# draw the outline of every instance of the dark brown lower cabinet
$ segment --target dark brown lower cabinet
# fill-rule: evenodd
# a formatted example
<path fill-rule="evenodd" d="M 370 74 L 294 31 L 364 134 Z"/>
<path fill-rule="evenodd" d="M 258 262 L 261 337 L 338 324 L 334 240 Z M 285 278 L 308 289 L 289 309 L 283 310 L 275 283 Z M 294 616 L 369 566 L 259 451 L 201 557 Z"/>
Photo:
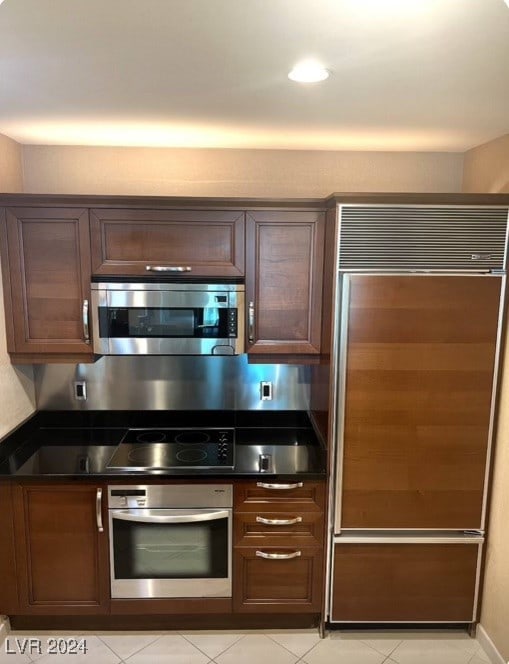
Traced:
<path fill-rule="evenodd" d="M 478 561 L 481 544 L 477 542 L 461 543 L 355 543 L 335 544 L 334 556 L 332 615 L 333 622 L 412 622 L 416 621 L 445 622 L 471 622 L 475 620 L 475 601 Z"/>
<path fill-rule="evenodd" d="M 60 485 L 35 484 L 15 487 L 14 496 L 16 535 L 16 546 L 20 591 L 20 614 L 61 615 L 100 614 L 109 612 L 109 586 L 108 553 L 106 520 L 98 491 L 105 493 L 104 487 L 93 485 L 66 484 Z M 96 511 L 98 504 L 105 530 L 99 531 L 100 519 Z"/>
<path fill-rule="evenodd" d="M 18 576 L 14 543 L 14 530 L 12 496 L 12 488 L 10 484 L 0 484 L 0 614 L 8 614 L 19 612 L 18 587 Z"/>
<path fill-rule="evenodd" d="M 233 580 L 234 590 L 233 604 L 235 612 L 254 613 L 303 613 L 320 612 L 322 595 L 322 574 L 323 560 L 321 547 L 284 548 L 264 547 L 236 547 L 234 551 L 234 576 Z M 300 550 L 300 556 L 276 559 L 261 557 L 257 551 L 267 556 L 276 555 L 291 556 Z"/>

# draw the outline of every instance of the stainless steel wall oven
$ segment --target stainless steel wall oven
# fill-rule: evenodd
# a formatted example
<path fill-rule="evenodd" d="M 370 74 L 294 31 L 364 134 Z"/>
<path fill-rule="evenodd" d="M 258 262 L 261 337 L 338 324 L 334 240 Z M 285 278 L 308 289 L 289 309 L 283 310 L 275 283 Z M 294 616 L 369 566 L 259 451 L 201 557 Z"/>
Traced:
<path fill-rule="evenodd" d="M 108 487 L 110 547 L 111 598 L 150 598 L 231 597 L 232 577 L 232 485 L 187 485 L 129 485 Z"/>

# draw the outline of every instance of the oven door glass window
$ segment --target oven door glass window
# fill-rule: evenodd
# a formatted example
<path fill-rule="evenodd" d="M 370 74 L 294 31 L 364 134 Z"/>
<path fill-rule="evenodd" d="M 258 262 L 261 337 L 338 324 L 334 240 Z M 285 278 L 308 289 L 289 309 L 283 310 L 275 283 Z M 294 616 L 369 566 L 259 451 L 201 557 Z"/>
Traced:
<path fill-rule="evenodd" d="M 202 515 L 195 510 L 187 522 L 185 516 L 174 510 L 132 510 L 137 515 L 131 515 L 134 519 L 138 518 L 144 520 L 128 520 L 125 513 L 121 513 L 122 519 L 112 515 L 113 537 L 114 574 L 116 579 L 197 579 L 228 578 L 228 555 L 229 541 L 227 512 L 205 512 L 205 520 L 198 520 Z M 223 514 L 223 517 L 210 519 L 214 514 Z"/>
<path fill-rule="evenodd" d="M 228 337 L 228 313 L 229 309 L 209 307 L 204 308 L 114 307 L 99 307 L 100 337 L 119 338 L 215 338 L 219 339 Z"/>

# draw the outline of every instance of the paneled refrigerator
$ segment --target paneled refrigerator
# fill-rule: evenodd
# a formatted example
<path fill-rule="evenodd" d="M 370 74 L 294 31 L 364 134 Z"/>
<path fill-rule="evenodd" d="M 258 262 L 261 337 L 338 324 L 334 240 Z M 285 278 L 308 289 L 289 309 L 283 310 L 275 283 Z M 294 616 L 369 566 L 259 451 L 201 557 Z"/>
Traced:
<path fill-rule="evenodd" d="M 500 207 L 483 208 L 455 206 L 351 206 L 338 206 L 339 227 L 335 372 L 336 417 L 335 422 L 335 480 L 330 562 L 329 622 L 345 623 L 393 622 L 468 623 L 476 620 L 485 525 L 505 282 L 505 255 L 508 209 Z"/>

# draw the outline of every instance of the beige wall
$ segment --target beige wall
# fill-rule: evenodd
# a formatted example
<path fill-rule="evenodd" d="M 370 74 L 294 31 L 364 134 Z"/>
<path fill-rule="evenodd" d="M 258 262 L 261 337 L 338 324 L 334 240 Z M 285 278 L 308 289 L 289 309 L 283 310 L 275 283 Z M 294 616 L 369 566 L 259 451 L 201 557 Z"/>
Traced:
<path fill-rule="evenodd" d="M 503 365 L 503 374 L 495 458 L 495 468 L 492 489 L 491 512 L 490 516 L 481 619 L 481 624 L 486 631 L 505 661 L 509 660 L 509 499 L 509 351 L 506 355 Z"/>
<path fill-rule="evenodd" d="M 23 147 L 24 191 L 31 193 L 105 194 L 265 197 L 324 197 L 336 191 L 406 191 L 457 192 L 461 190 L 463 155 L 459 153 L 361 152 L 268 150 L 81 147 L 28 145 Z"/>
<path fill-rule="evenodd" d="M 15 368 L 11 365 L 6 351 L 5 328 L 5 320 L 3 311 L 3 293 L 0 274 L 0 413 L 0 439 L 29 416 L 35 409 L 35 401 L 33 371 L 31 366 Z M 22 191 L 21 146 L 7 137 L 0 135 L 0 191 L 14 193 Z"/>
<path fill-rule="evenodd" d="M 8 433 L 33 413 L 35 409 L 35 399 L 33 369 L 30 365 L 15 367 L 11 365 L 6 349 L 5 334 L 5 320 L 3 310 L 3 294 L 0 276 L 0 401 L 1 405 L 0 412 L 0 439 Z"/>
<path fill-rule="evenodd" d="M 0 193 L 15 193 L 23 191 L 22 160 L 22 151 L 21 147 L 18 143 L 4 135 L 0 134 Z"/>
<path fill-rule="evenodd" d="M 464 166 L 463 191 L 470 192 L 509 193 L 509 133 L 496 139 L 466 152 L 464 156 Z"/>

